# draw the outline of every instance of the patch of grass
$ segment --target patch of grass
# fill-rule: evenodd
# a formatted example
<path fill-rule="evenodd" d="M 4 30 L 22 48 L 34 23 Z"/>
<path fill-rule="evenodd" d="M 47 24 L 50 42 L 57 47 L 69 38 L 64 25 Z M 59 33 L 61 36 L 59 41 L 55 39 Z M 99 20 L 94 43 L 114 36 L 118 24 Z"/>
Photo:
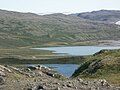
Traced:
<path fill-rule="evenodd" d="M 0 64 L 79 64 L 83 62 L 84 60 L 84 58 L 80 57 L 62 57 L 60 58 L 56 58 L 42 59 L 26 59 L 12 58 L 1 58 L 0 60 Z"/>

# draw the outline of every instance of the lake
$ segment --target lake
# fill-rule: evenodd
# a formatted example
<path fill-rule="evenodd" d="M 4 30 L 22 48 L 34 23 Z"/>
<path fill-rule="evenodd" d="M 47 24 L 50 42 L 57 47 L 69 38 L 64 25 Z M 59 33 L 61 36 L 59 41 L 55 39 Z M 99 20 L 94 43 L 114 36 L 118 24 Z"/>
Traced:
<path fill-rule="evenodd" d="M 79 65 L 75 64 L 28 64 L 25 66 L 36 66 L 40 65 L 48 67 L 53 69 L 58 72 L 58 73 L 63 75 L 67 77 L 73 76 L 72 75 L 77 68 L 78 70 Z"/>
<path fill-rule="evenodd" d="M 52 68 L 59 73 L 67 77 L 70 77 L 79 66 L 80 65 L 72 64 L 42 64 L 45 66 Z"/>
<path fill-rule="evenodd" d="M 105 46 L 107 47 L 95 46 L 68 46 L 64 47 L 52 47 L 38 48 L 31 48 L 33 49 L 40 50 L 44 50 L 53 51 L 51 52 L 59 55 L 66 55 L 79 56 L 87 55 L 91 55 L 97 52 L 98 52 L 103 49 L 120 49 L 120 47 L 116 47 L 110 46 L 112 47 Z"/>
<path fill-rule="evenodd" d="M 120 47 L 108 47 L 94 46 L 68 46 L 64 47 L 52 47 L 38 48 L 33 48 L 31 49 L 42 50 L 48 50 L 53 52 L 51 53 L 54 53 L 58 55 L 65 55 L 80 56 L 87 55 L 91 55 L 97 52 L 98 52 L 103 49 L 120 49 Z M 68 77 L 70 77 L 78 67 L 80 65 L 72 64 L 44 64 L 45 66 L 52 67 L 56 67 L 53 69 L 64 75 Z"/>

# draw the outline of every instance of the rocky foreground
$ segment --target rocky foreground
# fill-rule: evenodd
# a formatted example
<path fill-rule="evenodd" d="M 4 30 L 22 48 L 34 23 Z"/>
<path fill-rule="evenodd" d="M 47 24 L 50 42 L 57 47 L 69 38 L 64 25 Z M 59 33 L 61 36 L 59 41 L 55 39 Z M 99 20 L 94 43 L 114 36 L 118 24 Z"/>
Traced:
<path fill-rule="evenodd" d="M 26 68 L 16 68 L 12 66 L 6 65 L 0 65 L 0 90 L 120 90 L 120 87 L 116 87 L 111 85 L 105 80 L 88 80 L 90 81 L 83 80 L 79 78 L 70 79 L 66 78 L 63 76 L 57 73 L 53 70 L 44 66 L 35 66 L 37 67 L 30 66 Z"/>

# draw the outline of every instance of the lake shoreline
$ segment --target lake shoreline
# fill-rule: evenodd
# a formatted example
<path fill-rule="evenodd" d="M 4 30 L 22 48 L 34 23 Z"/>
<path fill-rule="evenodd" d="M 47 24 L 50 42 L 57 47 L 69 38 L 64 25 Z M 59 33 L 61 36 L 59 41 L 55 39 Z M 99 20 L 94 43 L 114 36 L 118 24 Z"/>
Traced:
<path fill-rule="evenodd" d="M 30 66 L 33 67 L 41 66 L 42 68 L 42 66 L 47 67 L 56 71 L 60 74 L 66 77 L 70 78 L 73 74 L 76 69 L 78 69 L 79 65 L 77 64 L 28 64 L 23 66 L 28 67 Z"/>
<path fill-rule="evenodd" d="M 62 55 L 65 56 L 83 56 L 92 55 L 102 50 L 107 49 L 111 50 L 114 49 L 120 49 L 120 46 L 62 46 L 60 47 L 49 47 L 35 48 L 31 48 L 31 49 L 39 51 L 40 50 L 50 51 L 54 54 L 56 54 L 62 56 Z"/>

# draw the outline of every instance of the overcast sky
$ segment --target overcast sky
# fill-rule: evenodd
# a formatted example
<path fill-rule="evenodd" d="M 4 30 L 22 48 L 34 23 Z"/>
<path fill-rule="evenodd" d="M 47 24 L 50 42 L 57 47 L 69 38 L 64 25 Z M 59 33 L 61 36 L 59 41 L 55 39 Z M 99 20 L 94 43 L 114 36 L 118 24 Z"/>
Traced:
<path fill-rule="evenodd" d="M 89 11 L 98 10 L 104 9 L 111 10 L 120 10 L 120 0 L 0 0 L 0 9 L 15 11 L 26 12 L 40 13 L 76 13 Z"/>

